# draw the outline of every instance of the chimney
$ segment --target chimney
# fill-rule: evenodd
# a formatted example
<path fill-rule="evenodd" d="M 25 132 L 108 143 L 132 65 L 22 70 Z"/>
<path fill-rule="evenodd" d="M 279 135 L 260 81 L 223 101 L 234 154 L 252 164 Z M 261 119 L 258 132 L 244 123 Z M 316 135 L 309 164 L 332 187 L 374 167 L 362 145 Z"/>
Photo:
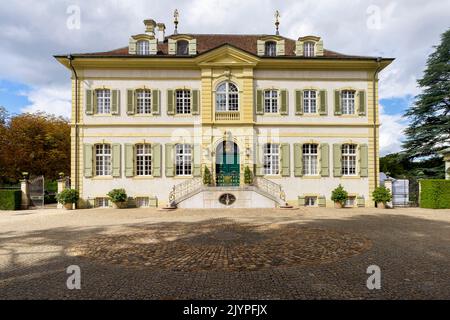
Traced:
<path fill-rule="evenodd" d="M 145 33 L 152 36 L 155 36 L 155 32 L 156 22 L 152 19 L 146 19 L 148 20 L 144 20 L 144 24 L 146 27 Z"/>
<path fill-rule="evenodd" d="M 166 27 L 164 23 L 158 23 L 157 25 L 158 29 L 158 33 L 157 38 L 158 38 L 158 42 L 164 42 L 165 36 L 165 31 Z"/>

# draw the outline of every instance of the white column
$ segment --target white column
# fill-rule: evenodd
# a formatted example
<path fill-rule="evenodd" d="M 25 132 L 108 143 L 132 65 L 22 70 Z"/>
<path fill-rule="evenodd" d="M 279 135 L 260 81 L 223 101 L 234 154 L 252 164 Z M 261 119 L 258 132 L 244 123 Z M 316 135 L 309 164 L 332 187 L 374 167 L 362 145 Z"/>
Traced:
<path fill-rule="evenodd" d="M 57 182 L 57 192 L 58 194 L 62 192 L 65 188 L 66 184 L 66 179 L 64 178 L 59 178 Z M 64 208 L 63 207 L 63 205 L 58 202 L 57 204 L 57 208 L 60 209 Z"/>
<path fill-rule="evenodd" d="M 25 179 L 21 180 L 21 189 L 22 193 L 21 204 L 21 209 L 25 210 L 29 208 L 30 202 L 29 185 L 29 181 L 26 177 Z"/>

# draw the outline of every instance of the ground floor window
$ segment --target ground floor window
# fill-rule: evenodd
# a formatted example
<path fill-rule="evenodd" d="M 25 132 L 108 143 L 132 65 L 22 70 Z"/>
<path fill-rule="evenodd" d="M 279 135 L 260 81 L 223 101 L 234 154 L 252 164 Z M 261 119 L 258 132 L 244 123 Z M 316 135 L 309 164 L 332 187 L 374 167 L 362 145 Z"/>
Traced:
<path fill-rule="evenodd" d="M 98 208 L 108 208 L 109 206 L 109 199 L 105 197 L 100 197 L 95 199 L 95 207 Z"/>
<path fill-rule="evenodd" d="M 342 175 L 356 175 L 356 152 L 357 146 L 353 144 L 345 144 L 343 145 L 342 146 Z"/>
<path fill-rule="evenodd" d="M 176 154 L 175 161 L 176 171 L 176 175 L 182 176 L 185 175 L 191 175 L 192 173 L 192 148 L 190 144 L 177 144 L 176 147 Z"/>
<path fill-rule="evenodd" d="M 313 207 L 317 205 L 317 197 L 313 196 L 309 196 L 305 197 L 305 206 L 308 206 Z"/>
<path fill-rule="evenodd" d="M 96 166 L 96 175 L 99 176 L 106 176 L 111 175 L 111 145 L 109 144 L 99 144 L 95 146 Z"/>
<path fill-rule="evenodd" d="M 151 145 L 149 144 L 137 144 L 136 147 L 136 174 L 139 176 L 150 176 L 151 174 L 152 166 L 152 162 Z"/>
<path fill-rule="evenodd" d="M 303 147 L 303 174 L 308 176 L 311 175 L 317 175 L 318 173 L 318 145 L 316 144 L 304 144 Z"/>
<path fill-rule="evenodd" d="M 279 151 L 279 144 L 268 143 L 264 145 L 264 174 L 269 175 L 278 175 L 279 173 L 280 160 Z"/>

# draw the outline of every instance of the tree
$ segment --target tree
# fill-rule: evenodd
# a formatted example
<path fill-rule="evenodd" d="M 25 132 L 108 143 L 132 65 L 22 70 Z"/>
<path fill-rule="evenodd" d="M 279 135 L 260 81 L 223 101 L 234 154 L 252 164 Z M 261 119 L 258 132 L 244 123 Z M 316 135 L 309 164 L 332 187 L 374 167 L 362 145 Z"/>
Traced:
<path fill-rule="evenodd" d="M 440 45 L 435 47 L 435 51 L 429 56 L 423 78 L 418 80 L 419 87 L 422 88 L 422 93 L 417 96 L 414 105 L 407 110 L 405 116 L 410 118 L 411 122 L 405 131 L 406 137 L 403 147 L 410 158 L 424 157 L 436 155 L 436 152 L 450 146 L 450 29 L 441 35 L 441 41 Z"/>
<path fill-rule="evenodd" d="M 26 113 L 11 117 L 7 123 L 1 128 L 2 132 L 0 139 L 0 180 L 4 182 L 15 182 L 21 178 L 21 173 L 25 171 L 32 175 L 43 175 L 48 179 L 57 179 L 59 171 L 68 174 L 70 170 L 70 126 L 67 120 L 62 118 L 40 113 L 32 114 Z"/>

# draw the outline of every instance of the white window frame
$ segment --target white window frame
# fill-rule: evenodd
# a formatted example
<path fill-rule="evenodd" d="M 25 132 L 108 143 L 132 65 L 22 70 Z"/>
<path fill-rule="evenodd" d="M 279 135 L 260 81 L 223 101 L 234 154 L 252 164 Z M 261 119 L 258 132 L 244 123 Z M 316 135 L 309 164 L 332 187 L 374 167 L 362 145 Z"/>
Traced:
<path fill-rule="evenodd" d="M 107 89 L 97 89 L 96 92 L 97 109 L 96 112 L 98 114 L 110 114 L 111 112 L 111 90 Z"/>
<path fill-rule="evenodd" d="M 342 175 L 345 176 L 356 176 L 357 174 L 357 145 L 355 144 L 343 144 L 342 147 Z"/>
<path fill-rule="evenodd" d="M 135 145 L 136 155 L 136 175 L 139 176 L 151 176 L 152 174 L 152 151 L 151 144 L 137 144 Z"/>
<path fill-rule="evenodd" d="M 315 47 L 315 43 L 310 41 L 308 41 L 304 43 L 304 56 L 307 57 L 314 57 L 315 53 L 314 51 Z"/>
<path fill-rule="evenodd" d="M 274 41 L 266 41 L 264 44 L 264 55 L 270 57 L 275 57 L 276 55 L 276 51 L 277 43 Z"/>
<path fill-rule="evenodd" d="M 306 176 L 316 176 L 319 174 L 318 165 L 318 150 L 319 148 L 317 144 L 303 144 L 302 148 L 303 173 Z"/>
<path fill-rule="evenodd" d="M 341 93 L 341 106 L 342 114 L 345 115 L 351 115 L 355 114 L 356 107 L 355 106 L 355 100 L 356 92 L 353 90 L 342 90 Z"/>
<path fill-rule="evenodd" d="M 96 144 L 95 147 L 95 168 L 96 176 L 111 176 L 112 174 L 112 148 L 111 144 Z"/>
<path fill-rule="evenodd" d="M 175 113 L 178 114 L 191 114 L 191 90 L 185 89 L 178 89 L 176 90 L 175 91 Z"/>
<path fill-rule="evenodd" d="M 152 112 L 152 97 L 151 90 L 147 89 L 140 89 L 136 90 L 136 114 L 151 114 Z"/>
<path fill-rule="evenodd" d="M 192 174 L 192 146 L 189 144 L 177 144 L 175 147 L 175 172 L 176 176 L 191 176 Z"/>
<path fill-rule="evenodd" d="M 216 112 L 239 112 L 239 91 L 238 86 L 231 82 L 227 81 L 226 82 L 222 82 L 217 86 L 216 93 Z"/>
<path fill-rule="evenodd" d="M 150 42 L 147 40 L 138 40 L 136 44 L 136 51 L 138 55 L 150 55 Z"/>
<path fill-rule="evenodd" d="M 270 90 L 265 90 L 263 91 L 264 97 L 264 113 L 269 113 L 276 114 L 279 112 L 278 101 L 279 94 L 278 90 L 272 89 L 268 89 Z"/>
<path fill-rule="evenodd" d="M 279 175 L 280 173 L 280 146 L 279 144 L 271 143 L 266 143 L 263 147 L 263 160 L 264 174 L 267 175 Z"/>
<path fill-rule="evenodd" d="M 304 90 L 303 93 L 303 112 L 306 114 L 313 114 L 317 113 L 317 91 L 315 90 Z"/>

